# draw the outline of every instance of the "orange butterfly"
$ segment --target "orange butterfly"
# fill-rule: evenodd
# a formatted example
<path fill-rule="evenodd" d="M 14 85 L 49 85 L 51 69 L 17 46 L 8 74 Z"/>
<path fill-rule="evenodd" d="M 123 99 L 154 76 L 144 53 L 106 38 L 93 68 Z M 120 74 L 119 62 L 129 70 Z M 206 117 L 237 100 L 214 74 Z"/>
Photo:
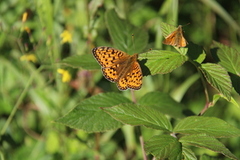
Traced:
<path fill-rule="evenodd" d="M 177 47 L 185 47 L 188 43 L 185 38 L 184 38 L 182 29 L 182 25 L 179 25 L 177 29 L 168 35 L 163 42 L 163 44 L 170 45 Z"/>
<path fill-rule="evenodd" d="M 112 82 L 116 82 L 119 90 L 123 90 L 130 89 L 137 90 L 141 88 L 142 84 L 142 77 L 143 77 L 142 73 L 141 68 L 137 60 L 138 54 L 130 55 L 122 51 L 110 47 L 106 47 L 104 46 L 102 47 L 97 47 L 92 49 L 92 51 L 93 55 L 99 64 L 101 65 L 103 74 L 106 79 Z"/>

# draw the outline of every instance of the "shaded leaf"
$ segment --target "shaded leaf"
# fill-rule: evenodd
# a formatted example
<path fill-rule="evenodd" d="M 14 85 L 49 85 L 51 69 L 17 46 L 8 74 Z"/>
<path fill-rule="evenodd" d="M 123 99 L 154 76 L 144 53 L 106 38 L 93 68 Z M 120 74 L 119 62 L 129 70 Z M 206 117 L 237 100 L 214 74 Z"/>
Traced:
<path fill-rule="evenodd" d="M 216 138 L 221 138 L 236 137 L 240 136 L 240 130 L 222 120 L 214 117 L 193 116 L 192 116 L 184 119 L 179 122 L 174 129 L 175 134 L 176 133 L 187 134 L 200 134 L 204 133 L 210 136 L 212 136 Z"/>
<path fill-rule="evenodd" d="M 216 89 L 225 96 L 226 96 L 229 101 L 231 97 L 230 93 L 232 88 L 232 86 L 231 81 L 229 76 L 227 72 L 224 68 L 217 64 L 209 63 L 204 63 L 206 64 L 202 64 L 200 68 L 208 82 L 209 83 Z"/>
<path fill-rule="evenodd" d="M 236 92 L 240 95 L 240 82 L 239 84 L 240 80 L 240 76 L 238 76 L 234 74 L 231 73 L 229 74 L 232 82 L 232 84 Z"/>
<path fill-rule="evenodd" d="M 167 158 L 171 160 L 181 160 L 182 153 L 182 148 L 181 143 L 179 143 L 177 139 L 169 135 L 156 135 L 158 136 L 154 136 L 148 140 L 145 144 L 145 149 L 147 153 L 154 155 L 156 159 L 162 159 Z"/>
<path fill-rule="evenodd" d="M 193 135 L 190 135 L 181 137 L 179 141 L 185 145 L 189 145 L 197 147 L 205 148 L 222 154 L 229 158 L 238 160 L 237 159 L 237 157 L 230 152 L 224 145 L 215 138 L 207 135 L 205 134 L 197 134 Z"/>
<path fill-rule="evenodd" d="M 87 132 L 101 132 L 109 130 L 116 129 L 122 126 L 122 124 L 114 119 L 100 108 L 109 107 L 124 103 L 130 103 L 130 100 L 126 98 L 121 94 L 113 93 L 102 93 L 104 94 L 99 94 L 91 97 L 83 101 L 78 105 L 73 110 L 63 117 L 60 118 L 56 120 L 56 122 L 61 123 L 70 127 L 77 129 L 81 129 Z"/>
<path fill-rule="evenodd" d="M 95 59 L 92 54 L 87 54 L 83 55 L 76 55 L 68 57 L 64 59 L 59 63 L 65 65 L 75 68 L 80 68 L 80 67 L 84 69 L 100 69 L 100 67 L 96 60 Z"/>
<path fill-rule="evenodd" d="M 152 75 L 160 73 L 161 74 L 165 74 L 171 72 L 175 69 L 182 65 L 186 60 L 187 62 L 187 57 L 178 53 L 170 51 L 162 50 L 151 50 L 151 51 L 140 54 L 139 55 L 140 64 L 142 68 L 144 76 L 145 75 Z"/>
<path fill-rule="evenodd" d="M 148 33 L 142 29 L 135 27 L 127 22 L 127 21 L 120 19 L 116 12 L 112 9 L 113 10 L 108 10 L 105 15 L 105 18 L 108 30 L 115 46 L 117 50 L 118 49 L 126 52 L 129 54 L 138 53 L 142 52 L 145 48 L 148 42 Z"/>
<path fill-rule="evenodd" d="M 149 93 L 148 93 L 141 98 L 138 103 L 144 106 L 147 106 L 152 108 L 158 111 L 163 113 L 164 114 L 170 115 L 171 117 L 178 118 L 182 118 L 186 116 L 182 113 L 185 111 L 183 111 L 185 107 L 181 104 L 177 102 L 172 98 L 171 99 L 170 95 L 162 92 L 151 92 Z"/>
<path fill-rule="evenodd" d="M 172 127 L 168 119 L 162 113 L 155 110 L 149 107 L 147 107 L 130 103 L 128 104 L 122 104 L 109 108 L 103 108 L 103 110 L 109 114 L 114 118 L 122 122 L 123 123 L 136 126 L 143 125 L 150 128 L 167 131 L 170 132 L 172 129 Z"/>

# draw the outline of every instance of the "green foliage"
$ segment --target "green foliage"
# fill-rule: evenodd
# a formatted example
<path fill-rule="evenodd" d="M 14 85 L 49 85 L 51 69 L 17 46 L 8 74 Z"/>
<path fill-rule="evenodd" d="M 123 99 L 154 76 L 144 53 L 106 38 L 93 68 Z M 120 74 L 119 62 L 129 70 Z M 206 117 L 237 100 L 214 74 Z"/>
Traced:
<path fill-rule="evenodd" d="M 162 2 L 158 1 L 115 1 L 111 0 L 71 1 L 52 1 L 48 0 L 30 1 L 25 0 L 17 1 L 0 1 L 0 39 L 0 118 L 0 159 L 137 159 L 184 159 L 188 160 L 203 159 L 239 159 L 240 137 L 239 123 L 240 65 L 240 56 L 239 38 L 240 34 L 239 5 L 234 1 L 215 1 L 211 0 L 191 1 L 181 1 L 167 0 Z M 137 91 L 119 91 L 114 83 L 109 82 L 103 77 L 98 64 L 90 51 L 97 46 L 105 46 L 114 47 L 131 55 L 138 52 L 138 60 L 143 73 L 143 84 L 141 89 Z M 174 31 L 178 25 L 182 25 L 188 45 L 183 48 L 162 45 L 163 38 Z M 67 75 L 71 82 L 62 82 Z"/>
<path fill-rule="evenodd" d="M 213 151 L 220 153 L 232 159 L 239 159 L 234 155 L 220 142 L 215 138 L 208 135 L 202 134 L 194 134 L 196 135 L 191 135 L 185 136 L 180 139 L 180 141 L 183 145 L 186 144 L 198 147 L 205 148 L 206 148 Z"/>
<path fill-rule="evenodd" d="M 102 110 L 99 108 L 104 107 L 109 107 L 117 105 L 123 103 L 127 103 L 132 102 L 120 94 L 114 93 L 108 93 L 106 94 L 99 94 L 88 99 L 82 102 L 70 112 L 70 113 L 63 117 L 57 120 L 56 122 L 62 123 L 69 126 L 73 128 L 81 129 L 88 132 L 101 132 L 109 130 L 118 128 L 122 126 L 119 122 L 113 119 L 107 114 Z"/>
<path fill-rule="evenodd" d="M 207 80 L 214 88 L 218 89 L 218 91 L 224 95 L 230 100 L 231 95 L 230 94 L 232 88 L 232 84 L 229 76 L 226 70 L 222 67 L 220 65 L 208 63 L 206 63 L 201 65 L 201 69 L 204 74 L 204 75 Z"/>
<path fill-rule="evenodd" d="M 90 70 L 91 69 L 98 69 L 99 67 L 99 66 L 95 59 L 93 59 L 92 55 L 88 54 L 83 54 L 85 55 L 74 55 L 70 57 L 68 57 L 64 59 L 60 62 L 60 64 L 69 66 L 75 68 L 81 68 L 79 67 Z"/>
<path fill-rule="evenodd" d="M 142 61 L 139 63 L 143 65 L 143 74 L 147 76 L 148 75 L 154 75 L 159 73 L 164 74 L 168 73 L 172 71 L 183 64 L 187 59 L 187 57 L 178 53 L 170 51 L 158 50 L 153 50 L 148 52 L 140 54 L 138 59 Z"/>
<path fill-rule="evenodd" d="M 105 17 L 107 27 L 112 40 L 115 45 L 115 47 L 130 54 L 137 53 L 141 52 L 146 46 L 148 42 L 148 33 L 142 29 L 141 28 L 137 28 L 125 21 L 119 18 L 116 12 L 113 9 L 106 12 Z M 132 43 L 131 35 L 132 36 L 134 36 L 134 43 Z"/>
<path fill-rule="evenodd" d="M 177 139 L 169 135 L 163 135 L 161 136 L 154 136 L 146 142 L 145 147 L 146 151 L 149 153 L 153 154 L 156 158 L 160 159 L 164 158 L 180 160 L 182 159 L 181 152 L 181 143 L 178 142 Z"/>

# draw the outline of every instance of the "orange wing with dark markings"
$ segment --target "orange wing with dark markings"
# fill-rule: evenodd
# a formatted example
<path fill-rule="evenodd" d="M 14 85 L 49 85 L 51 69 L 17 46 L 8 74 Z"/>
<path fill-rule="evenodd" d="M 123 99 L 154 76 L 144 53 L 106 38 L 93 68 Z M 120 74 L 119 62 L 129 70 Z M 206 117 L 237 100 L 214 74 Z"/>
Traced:
<path fill-rule="evenodd" d="M 133 89 L 136 90 L 140 89 L 142 84 L 142 73 L 141 68 L 137 60 L 137 54 L 132 55 L 128 55 L 128 54 L 122 51 L 109 47 L 97 47 L 92 50 L 92 52 L 95 58 L 101 66 L 104 77 L 108 80 L 112 82 L 116 82 L 119 90 Z"/>

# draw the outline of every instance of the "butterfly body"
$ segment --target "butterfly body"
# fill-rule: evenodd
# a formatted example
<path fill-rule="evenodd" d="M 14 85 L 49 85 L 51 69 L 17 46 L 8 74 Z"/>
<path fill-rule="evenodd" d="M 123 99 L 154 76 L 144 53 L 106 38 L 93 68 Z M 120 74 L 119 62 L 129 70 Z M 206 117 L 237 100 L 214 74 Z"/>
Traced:
<path fill-rule="evenodd" d="M 106 79 L 112 82 L 116 82 L 119 90 L 133 89 L 136 90 L 140 89 L 142 84 L 142 72 L 139 64 L 137 60 L 138 54 L 130 55 L 122 51 L 109 47 L 97 47 L 92 49 L 92 52 L 95 58 L 98 62 L 101 65 L 103 74 Z"/>
<path fill-rule="evenodd" d="M 170 45 L 177 47 L 184 47 L 188 44 L 186 40 L 183 35 L 182 26 L 180 25 L 179 24 L 178 28 L 167 36 L 166 37 L 164 41 L 163 40 L 163 44 Z"/>

